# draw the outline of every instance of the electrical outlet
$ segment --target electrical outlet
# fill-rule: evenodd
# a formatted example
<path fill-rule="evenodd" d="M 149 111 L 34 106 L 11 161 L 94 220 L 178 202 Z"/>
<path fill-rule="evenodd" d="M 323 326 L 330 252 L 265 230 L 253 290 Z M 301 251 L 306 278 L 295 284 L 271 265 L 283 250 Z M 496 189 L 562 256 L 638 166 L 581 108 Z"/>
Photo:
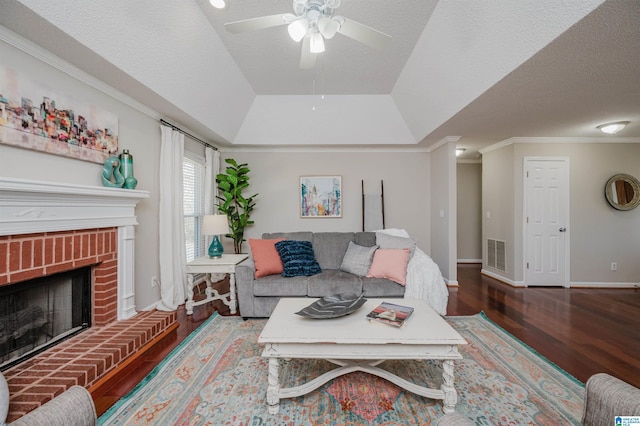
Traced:
<path fill-rule="evenodd" d="M 159 284 L 159 282 L 156 276 L 153 276 L 151 279 L 151 287 L 154 288 L 158 286 Z"/>
<path fill-rule="evenodd" d="M 612 262 L 611 265 L 611 271 L 617 271 L 617 262 Z"/>

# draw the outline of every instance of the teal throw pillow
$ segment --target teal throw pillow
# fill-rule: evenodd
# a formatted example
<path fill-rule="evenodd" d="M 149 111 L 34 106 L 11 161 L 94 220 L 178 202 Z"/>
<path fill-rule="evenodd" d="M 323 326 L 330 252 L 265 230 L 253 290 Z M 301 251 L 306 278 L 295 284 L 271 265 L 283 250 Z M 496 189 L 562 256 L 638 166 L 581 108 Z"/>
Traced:
<path fill-rule="evenodd" d="M 283 266 L 282 277 L 306 276 L 311 276 L 322 272 L 321 268 L 316 260 L 311 241 L 285 240 L 274 244 L 280 256 Z"/>

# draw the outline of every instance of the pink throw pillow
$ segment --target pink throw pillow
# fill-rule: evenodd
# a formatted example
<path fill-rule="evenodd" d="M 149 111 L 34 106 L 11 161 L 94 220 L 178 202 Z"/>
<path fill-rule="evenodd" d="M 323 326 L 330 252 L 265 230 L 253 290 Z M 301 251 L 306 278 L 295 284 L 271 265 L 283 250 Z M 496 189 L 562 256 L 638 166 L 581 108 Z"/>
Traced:
<path fill-rule="evenodd" d="M 256 279 L 260 277 L 277 274 L 281 274 L 283 271 L 283 265 L 279 254 L 275 247 L 275 243 L 285 240 L 283 237 L 278 239 L 249 239 L 249 243 L 256 271 L 255 276 Z"/>
<path fill-rule="evenodd" d="M 410 249 L 379 249 L 375 251 L 372 263 L 368 272 L 367 277 L 378 278 L 385 278 L 393 281 L 403 286 L 406 286 L 406 279 L 407 267 L 409 259 Z"/>

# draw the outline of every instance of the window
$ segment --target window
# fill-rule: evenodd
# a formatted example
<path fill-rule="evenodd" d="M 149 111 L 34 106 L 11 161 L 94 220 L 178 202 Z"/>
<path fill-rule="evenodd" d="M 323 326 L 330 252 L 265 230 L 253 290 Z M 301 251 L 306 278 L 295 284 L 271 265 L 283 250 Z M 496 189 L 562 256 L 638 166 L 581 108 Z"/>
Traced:
<path fill-rule="evenodd" d="M 191 261 L 205 254 L 205 236 L 201 233 L 202 219 L 204 215 L 205 173 L 205 159 L 187 151 L 186 150 L 183 162 L 183 196 L 186 258 L 187 262 Z"/>

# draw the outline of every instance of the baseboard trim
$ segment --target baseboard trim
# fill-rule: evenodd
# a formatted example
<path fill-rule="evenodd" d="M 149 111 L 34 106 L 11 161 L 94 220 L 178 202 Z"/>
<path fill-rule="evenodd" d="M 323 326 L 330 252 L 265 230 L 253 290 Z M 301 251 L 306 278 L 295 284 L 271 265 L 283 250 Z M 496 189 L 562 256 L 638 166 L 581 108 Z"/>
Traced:
<path fill-rule="evenodd" d="M 459 259 L 458 258 L 457 263 L 462 264 L 482 264 L 484 260 L 480 259 Z"/>
<path fill-rule="evenodd" d="M 481 268 L 481 273 L 504 283 L 510 285 L 514 287 L 527 287 L 524 282 L 518 281 L 514 281 L 490 271 L 486 270 L 487 269 Z"/>
<path fill-rule="evenodd" d="M 452 280 L 444 279 L 447 286 L 450 287 L 459 287 L 459 282 L 456 280 Z"/>
<path fill-rule="evenodd" d="M 624 282 L 571 282 L 570 285 L 571 288 L 600 288 L 617 289 L 640 288 L 640 283 Z"/>
<path fill-rule="evenodd" d="M 640 283 L 628 282 L 570 282 L 569 288 L 596 288 L 619 289 L 627 289 L 632 288 L 636 289 L 640 288 Z M 514 287 L 520 287 L 524 288 L 528 287 L 525 282 L 519 281 L 514 281 L 485 269 L 481 269 L 481 274 L 486 275 L 497 280 Z"/>

